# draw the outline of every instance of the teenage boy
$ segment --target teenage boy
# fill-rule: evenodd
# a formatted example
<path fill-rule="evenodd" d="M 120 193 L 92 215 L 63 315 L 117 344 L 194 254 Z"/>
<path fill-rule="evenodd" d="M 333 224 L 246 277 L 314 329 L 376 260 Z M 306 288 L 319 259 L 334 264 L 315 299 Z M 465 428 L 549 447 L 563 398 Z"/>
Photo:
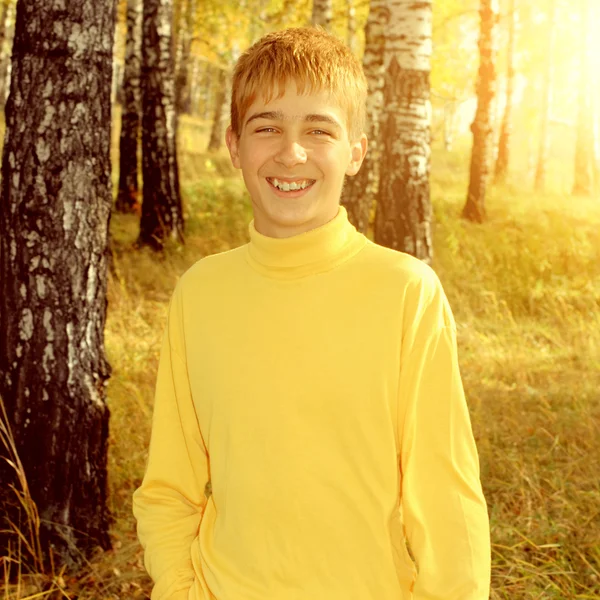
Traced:
<path fill-rule="evenodd" d="M 491 556 L 488 512 L 480 482 L 478 455 L 458 368 L 454 317 L 434 270 L 414 257 L 374 244 L 352 226 L 339 200 L 345 176 L 357 174 L 368 148 L 364 130 L 367 84 L 360 64 L 344 44 L 319 29 L 299 28 L 268 34 L 242 55 L 235 68 L 227 143 L 233 164 L 240 169 L 251 198 L 255 218 L 249 225 L 249 244 L 201 259 L 180 278 L 172 297 L 159 366 L 148 465 L 141 487 L 134 493 L 134 511 L 148 571 L 155 582 L 152 600 L 488 600 Z"/>

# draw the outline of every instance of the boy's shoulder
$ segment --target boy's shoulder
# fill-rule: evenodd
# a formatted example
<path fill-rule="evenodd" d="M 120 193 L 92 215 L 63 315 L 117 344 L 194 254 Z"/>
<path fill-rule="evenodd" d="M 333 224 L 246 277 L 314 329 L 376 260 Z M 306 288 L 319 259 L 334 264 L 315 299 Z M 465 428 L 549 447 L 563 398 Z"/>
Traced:
<path fill-rule="evenodd" d="M 229 272 L 233 276 L 244 263 L 244 259 L 245 246 L 242 246 L 205 256 L 199 259 L 186 270 L 181 276 L 178 283 L 178 287 L 182 289 L 194 288 L 199 285 L 205 285 L 213 281 L 223 281 L 223 274 Z"/>
<path fill-rule="evenodd" d="M 379 277 L 389 278 L 403 287 L 414 288 L 430 293 L 434 293 L 442 288 L 440 280 L 435 270 L 423 261 L 407 253 L 382 246 L 369 240 L 363 252 L 362 258 L 368 271 Z"/>
<path fill-rule="evenodd" d="M 367 272 L 373 272 L 394 297 L 399 298 L 405 318 L 408 327 L 415 323 L 419 323 L 427 329 L 433 331 L 436 327 L 445 326 L 456 327 L 451 307 L 440 279 L 435 270 L 425 262 L 409 254 L 395 250 L 370 242 L 366 248 L 365 260 L 368 264 Z"/>

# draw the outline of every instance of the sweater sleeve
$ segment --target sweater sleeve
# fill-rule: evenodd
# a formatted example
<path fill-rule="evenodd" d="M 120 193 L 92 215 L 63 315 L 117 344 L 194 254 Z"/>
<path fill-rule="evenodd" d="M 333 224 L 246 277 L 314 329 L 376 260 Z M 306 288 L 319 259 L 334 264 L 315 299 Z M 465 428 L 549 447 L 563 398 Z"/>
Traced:
<path fill-rule="evenodd" d="M 405 410 L 399 412 L 399 430 L 401 437 L 401 509 L 406 537 L 416 563 L 417 577 L 413 587 L 413 600 L 488 600 L 491 580 L 491 549 L 488 512 L 480 481 L 479 460 L 459 370 L 454 319 L 439 281 L 435 276 L 435 289 L 423 309 L 420 305 L 410 332 L 405 338 L 400 377 L 400 402 Z"/>
<path fill-rule="evenodd" d="M 191 557 L 191 545 L 198 534 L 202 513 L 206 505 L 204 489 L 208 479 L 208 456 L 201 434 L 190 390 L 186 365 L 180 304 L 176 290 L 170 304 L 167 328 L 164 334 L 158 370 L 147 469 L 141 485 L 133 494 L 133 512 L 137 522 L 138 537 L 143 548 L 145 567 L 155 584 L 151 596 L 152 600 L 204 600 L 192 595 L 191 588 L 197 589 Z"/>

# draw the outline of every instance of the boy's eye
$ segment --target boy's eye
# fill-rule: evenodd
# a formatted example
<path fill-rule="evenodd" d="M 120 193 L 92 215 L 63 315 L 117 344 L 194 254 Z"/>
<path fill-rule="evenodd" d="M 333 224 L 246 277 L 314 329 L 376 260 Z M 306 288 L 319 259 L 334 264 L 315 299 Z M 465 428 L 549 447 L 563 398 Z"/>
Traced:
<path fill-rule="evenodd" d="M 265 127 L 267 128 L 263 128 L 256 131 L 258 133 L 273 131 L 275 131 L 275 129 L 270 127 Z M 310 133 L 316 133 L 321 134 L 318 136 L 325 135 L 330 135 L 329 133 L 323 130 L 314 130 Z"/>

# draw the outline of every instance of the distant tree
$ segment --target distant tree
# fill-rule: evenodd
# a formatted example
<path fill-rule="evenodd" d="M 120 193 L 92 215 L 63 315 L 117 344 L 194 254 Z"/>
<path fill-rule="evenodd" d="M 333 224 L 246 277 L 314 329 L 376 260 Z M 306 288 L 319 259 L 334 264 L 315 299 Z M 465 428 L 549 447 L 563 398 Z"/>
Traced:
<path fill-rule="evenodd" d="M 210 119 L 210 114 L 212 91 L 213 72 L 214 68 L 209 60 L 202 62 L 203 66 L 201 79 L 199 83 L 199 98 L 200 96 L 202 110 L 200 112 L 201 117 L 204 121 Z"/>
<path fill-rule="evenodd" d="M 333 9 L 332 4 L 332 0 L 313 0 L 312 19 L 312 24 L 316 26 L 320 26 L 327 31 L 331 31 Z"/>
<path fill-rule="evenodd" d="M 210 137 L 208 147 L 208 151 L 215 151 L 221 148 L 224 134 L 223 121 L 226 114 L 227 93 L 228 89 L 228 74 L 223 68 L 218 68 L 216 74 L 217 79 L 216 94 L 214 104 L 213 118 Z"/>
<path fill-rule="evenodd" d="M 535 190 L 540 192 L 544 191 L 546 183 L 547 165 L 550 146 L 549 125 L 551 116 L 554 93 L 554 51 L 558 14 L 558 7 L 557 0 L 549 0 L 548 13 L 546 59 L 542 92 L 540 96 L 541 105 L 540 116 L 540 135 L 538 155 L 535 176 Z"/>
<path fill-rule="evenodd" d="M 0 0 L 0 61 L 4 61 L 8 58 L 7 53 L 4 52 L 4 42 L 6 38 L 7 31 L 9 28 L 9 8 L 13 3 L 14 0 Z"/>
<path fill-rule="evenodd" d="M 431 235 L 430 164 L 430 128 L 431 124 L 430 75 L 432 22 L 432 0 L 415 1 L 411 0 L 388 1 L 389 18 L 384 31 L 385 46 L 383 107 L 380 120 L 382 150 L 374 236 L 376 243 L 411 254 L 427 262 L 431 261 L 433 254 Z"/>
<path fill-rule="evenodd" d="M 593 8 L 590 0 L 580 0 L 579 4 L 582 24 L 580 46 L 580 60 L 577 119 L 573 195 L 592 195 L 594 188 L 594 182 L 596 150 L 594 109 L 597 108 L 592 105 L 592 89 L 595 73 L 592 72 L 590 59 L 592 50 L 592 44 Z"/>
<path fill-rule="evenodd" d="M 507 60 L 506 91 L 506 102 L 501 127 L 498 148 L 498 154 L 495 167 L 495 181 L 501 181 L 505 179 L 508 171 L 510 159 L 510 147 L 512 135 L 513 103 L 513 97 L 515 73 L 516 47 L 515 41 L 517 22 L 517 11 L 516 0 L 510 0 L 508 16 L 508 37 Z"/>
<path fill-rule="evenodd" d="M 190 60 L 191 64 L 191 71 L 189 79 L 189 113 L 197 117 L 199 113 L 201 94 L 201 88 L 200 81 L 204 67 L 198 56 L 192 56 Z"/>
<path fill-rule="evenodd" d="M 196 0 L 186 0 L 182 2 L 181 11 L 180 28 L 177 45 L 177 55 L 175 63 L 176 75 L 175 85 L 176 105 L 177 114 L 190 113 L 191 109 L 191 94 L 189 77 L 191 65 L 191 47 L 196 19 Z"/>
<path fill-rule="evenodd" d="M 358 50 L 358 42 L 356 28 L 356 19 L 355 0 L 347 0 L 347 44 L 354 54 L 357 54 Z"/>
<path fill-rule="evenodd" d="M 174 74 L 174 58 L 172 52 L 172 0 L 144 0 L 143 10 L 142 61 L 142 153 L 143 199 L 138 244 L 149 246 L 156 250 L 161 250 L 166 239 L 183 242 L 184 222 L 180 192 L 176 140 L 177 123 L 175 105 Z"/>
<path fill-rule="evenodd" d="M 11 59 L 11 51 L 14 33 L 14 23 L 16 0 L 0 0 L 0 29 L 1 33 L 0 44 L 0 109 L 3 108 L 8 91 L 8 75 Z M 7 42 L 8 51 L 5 53 L 5 39 Z"/>
<path fill-rule="evenodd" d="M 36 0 L 18 0 L 10 92 L 7 102 L 0 199 L 0 391 L 30 492 L 40 518 L 40 538 L 48 569 L 51 558 L 57 574 L 61 564 L 75 568 L 97 547 L 108 548 L 107 465 L 109 411 L 105 402 L 105 387 L 111 371 L 103 348 L 106 310 L 108 228 L 112 199 L 110 172 L 112 54 L 115 20 L 114 3 L 91 0 L 72 0 L 66 4 Z M 11 523 L 21 530 L 26 529 L 25 516 L 10 485 L 15 484 L 15 473 L 5 461 L 4 448 L 0 447 L 0 556 L 12 545 L 13 557 L 17 546 Z M 27 564 L 32 557 L 24 552 L 20 558 Z"/>
<path fill-rule="evenodd" d="M 593 130 L 593 142 L 594 146 L 593 151 L 593 163 L 594 193 L 596 196 L 600 196 L 600 87 L 597 83 L 596 88 L 596 93 L 593 97 L 594 100 L 593 105 L 594 109 Z"/>
<path fill-rule="evenodd" d="M 119 186 L 115 209 L 120 212 L 134 212 L 139 205 L 138 170 L 138 152 L 141 116 L 141 91 L 140 86 L 142 27 L 142 0 L 127 0 L 127 31 L 124 76 L 122 88 L 123 100 L 121 116 Z"/>
<path fill-rule="evenodd" d="M 346 179 L 342 193 L 341 203 L 346 208 L 350 222 L 362 233 L 366 234 L 368 229 L 371 211 L 376 199 L 379 175 L 379 156 L 380 152 L 379 129 L 380 114 L 383 103 L 384 32 L 388 14 L 385 0 L 371 0 L 368 18 L 365 30 L 365 50 L 363 56 L 363 69 L 367 78 L 369 93 L 366 107 L 367 117 L 366 121 L 368 144 L 368 151 L 359 172 L 355 176 Z"/>
<path fill-rule="evenodd" d="M 480 0 L 480 31 L 479 46 L 480 62 L 477 86 L 477 109 L 471 128 L 473 135 L 473 143 L 470 168 L 470 178 L 467 199 L 462 215 L 466 219 L 477 222 L 483 222 L 486 216 L 485 205 L 485 196 L 490 172 L 493 167 L 493 113 L 497 84 L 496 67 L 499 12 L 497 0 Z"/>

